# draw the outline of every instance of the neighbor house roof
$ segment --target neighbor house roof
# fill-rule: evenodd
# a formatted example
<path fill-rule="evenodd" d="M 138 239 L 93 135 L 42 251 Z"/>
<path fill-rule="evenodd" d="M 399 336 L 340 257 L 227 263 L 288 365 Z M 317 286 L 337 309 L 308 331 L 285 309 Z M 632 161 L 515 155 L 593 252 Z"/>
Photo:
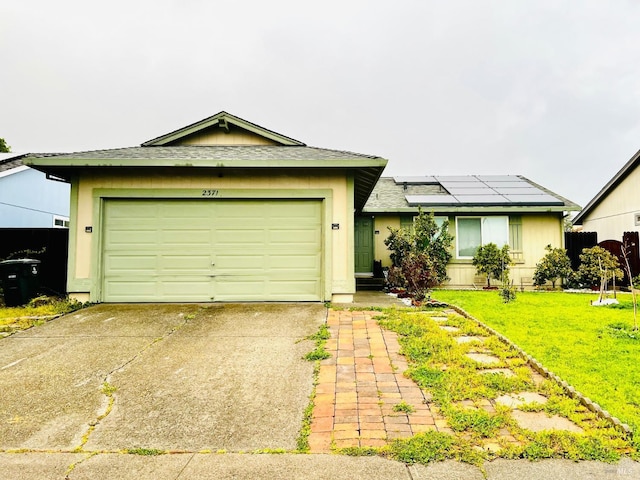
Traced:
<path fill-rule="evenodd" d="M 573 220 L 573 223 L 577 225 L 581 225 L 589 214 L 607 197 L 609 193 L 613 190 L 632 172 L 633 172 L 640 162 L 640 150 L 631 157 L 631 158 L 596 195 L 576 216 Z"/>
<path fill-rule="evenodd" d="M 348 170 L 354 177 L 355 209 L 361 209 L 388 161 L 380 157 L 344 151 L 309 147 L 301 142 L 263 128 L 224 112 L 214 116 L 146 142 L 142 146 L 61 154 L 54 157 L 31 156 L 25 159 L 25 164 L 60 178 L 69 178 L 73 171 L 88 169 L 158 168 L 217 169 L 333 169 Z M 222 128 L 231 124 L 272 141 L 274 145 L 174 145 L 182 138 L 189 137 L 213 126 Z"/>
<path fill-rule="evenodd" d="M 380 178 L 363 210 L 368 213 L 417 212 L 419 208 L 436 212 L 480 212 L 491 213 L 514 212 L 560 212 L 581 209 L 578 205 L 521 176 L 511 175 L 491 175 L 439 176 L 386 177 Z"/>
<path fill-rule="evenodd" d="M 22 160 L 27 154 L 9 153 L 4 153 L 3 151 L 0 155 L 0 172 L 6 172 L 23 166 Z"/>

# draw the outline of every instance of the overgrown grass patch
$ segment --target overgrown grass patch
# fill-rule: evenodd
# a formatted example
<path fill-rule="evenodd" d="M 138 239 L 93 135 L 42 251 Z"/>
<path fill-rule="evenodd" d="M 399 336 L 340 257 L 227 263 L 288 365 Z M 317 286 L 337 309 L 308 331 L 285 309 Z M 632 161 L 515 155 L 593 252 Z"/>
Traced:
<path fill-rule="evenodd" d="M 445 444 L 456 452 L 445 457 L 462 459 L 470 451 L 476 453 L 467 458 L 472 462 L 489 455 L 484 449 L 485 442 L 496 442 L 505 448 L 505 456 L 517 458 L 573 458 L 611 460 L 623 453 L 636 454 L 621 432 L 599 419 L 576 400 L 568 396 L 559 385 L 551 381 L 545 381 L 539 384 L 533 381 L 532 372 L 516 349 L 498 339 L 472 320 L 455 315 L 437 322 L 425 313 L 395 309 L 388 311 L 379 321 L 382 326 L 397 332 L 401 351 L 409 359 L 409 367 L 405 373 L 429 393 L 453 432 L 448 441 L 440 437 L 414 437 L 413 443 L 403 441 L 394 445 L 402 449 L 397 458 L 403 461 L 425 462 L 442 459 L 438 446 Z M 526 391 L 539 392 L 549 399 L 545 404 L 530 403 L 521 409 L 543 412 L 550 416 L 559 415 L 569 419 L 584 429 L 584 434 L 573 436 L 558 432 L 557 436 L 545 436 L 522 429 L 513 418 L 509 407 L 489 404 L 486 399 L 495 399 L 502 394 L 515 394 Z M 498 360 L 490 365 L 509 368 L 513 374 L 482 372 L 486 367 L 465 356 L 470 350 L 495 356 Z M 484 342 L 456 343 L 455 336 L 470 334 L 484 337 Z M 508 432 L 522 444 L 516 448 L 504 436 Z M 456 326 L 459 330 L 451 332 L 442 330 L 443 325 Z M 504 456 L 501 451 L 490 455 Z"/>
<path fill-rule="evenodd" d="M 434 461 L 440 461 L 448 459 L 453 459 L 480 466 L 487 457 L 486 453 L 477 449 L 474 449 L 471 443 L 460 438 L 447 434 L 434 431 L 428 431 L 414 436 L 407 439 L 396 439 L 388 446 L 387 455 L 391 458 L 409 464 L 419 463 L 423 464 L 427 464 Z"/>
<path fill-rule="evenodd" d="M 590 302 L 597 299 L 597 294 L 553 292 L 524 292 L 519 294 L 516 302 L 504 304 L 495 292 L 439 290 L 431 295 L 438 300 L 459 306 L 481 321 L 500 332 L 574 387 L 622 421 L 631 425 L 636 432 L 640 431 L 640 351 L 639 333 L 633 331 L 633 309 L 631 295 L 622 293 L 617 295 L 620 305 L 593 307 Z M 640 447 L 640 434 L 635 434 L 635 445 Z"/>
<path fill-rule="evenodd" d="M 12 332 L 26 329 L 43 324 L 49 319 L 53 317 L 71 312 L 82 308 L 82 304 L 72 300 L 53 297 L 39 297 L 30 301 L 27 305 L 15 307 L 8 307 L 4 306 L 0 307 L 0 332 Z"/>

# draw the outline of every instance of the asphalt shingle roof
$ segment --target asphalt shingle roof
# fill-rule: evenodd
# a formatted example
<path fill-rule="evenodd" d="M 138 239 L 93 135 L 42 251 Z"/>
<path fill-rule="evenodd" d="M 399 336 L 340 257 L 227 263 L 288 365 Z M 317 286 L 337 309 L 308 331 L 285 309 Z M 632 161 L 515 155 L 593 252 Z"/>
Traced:
<path fill-rule="evenodd" d="M 346 151 L 334 150 L 313 147 L 291 146 L 217 146 L 189 146 L 135 147 L 101 150 L 79 152 L 56 155 L 56 160 L 64 161 L 69 159 L 112 160 L 178 160 L 213 160 L 217 161 L 242 160 L 348 160 L 375 159 L 379 156 L 360 154 Z"/>

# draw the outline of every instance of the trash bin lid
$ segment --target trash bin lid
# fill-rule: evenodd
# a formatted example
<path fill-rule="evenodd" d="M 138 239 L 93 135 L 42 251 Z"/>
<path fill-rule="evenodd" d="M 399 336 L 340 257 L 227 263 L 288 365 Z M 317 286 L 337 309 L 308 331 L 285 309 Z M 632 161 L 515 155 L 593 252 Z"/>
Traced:
<path fill-rule="evenodd" d="M 24 259 L 17 259 L 7 260 L 0 262 L 0 265 L 7 265 L 26 264 L 40 264 L 41 262 L 40 260 L 34 259 L 22 258 Z"/>

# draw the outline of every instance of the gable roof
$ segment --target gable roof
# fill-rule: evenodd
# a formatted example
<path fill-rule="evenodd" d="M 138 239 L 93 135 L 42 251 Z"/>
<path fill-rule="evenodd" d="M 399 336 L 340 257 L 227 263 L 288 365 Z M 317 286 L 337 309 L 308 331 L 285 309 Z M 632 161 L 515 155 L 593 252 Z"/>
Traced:
<path fill-rule="evenodd" d="M 30 155 L 24 159 L 25 164 L 61 179 L 69 179 L 73 172 L 90 169 L 152 169 L 157 168 L 218 169 L 331 169 L 346 172 L 354 178 L 354 201 L 357 211 L 363 207 L 387 163 L 386 159 L 376 156 L 343 151 L 310 147 L 299 141 L 274 132 L 224 112 L 220 113 L 178 130 L 145 142 L 139 147 L 133 147 L 60 154 L 54 156 Z M 225 125 L 234 125 L 270 141 L 271 145 L 173 145 L 180 140 L 216 125 Z"/>
<path fill-rule="evenodd" d="M 609 181 L 584 208 L 576 216 L 573 220 L 573 224 L 581 225 L 585 221 L 587 216 L 607 197 L 609 193 L 613 190 L 632 172 L 633 172 L 640 162 L 640 149 L 627 162 Z"/>
<path fill-rule="evenodd" d="M 415 213 L 421 208 L 436 212 L 483 212 L 487 213 L 522 212 L 561 212 L 581 209 L 578 205 L 521 176 L 507 175 L 438 176 L 416 177 L 385 177 L 380 179 L 364 207 L 362 212 L 373 213 Z"/>
<path fill-rule="evenodd" d="M 229 130 L 229 125 L 234 125 L 242 129 L 272 141 L 280 145 L 287 145 L 306 146 L 304 143 L 260 126 L 236 116 L 230 114 L 224 111 L 222 111 L 214 115 L 179 129 L 147 141 L 140 145 L 144 147 L 153 146 L 164 146 L 205 130 L 216 126 L 228 132 Z"/>

